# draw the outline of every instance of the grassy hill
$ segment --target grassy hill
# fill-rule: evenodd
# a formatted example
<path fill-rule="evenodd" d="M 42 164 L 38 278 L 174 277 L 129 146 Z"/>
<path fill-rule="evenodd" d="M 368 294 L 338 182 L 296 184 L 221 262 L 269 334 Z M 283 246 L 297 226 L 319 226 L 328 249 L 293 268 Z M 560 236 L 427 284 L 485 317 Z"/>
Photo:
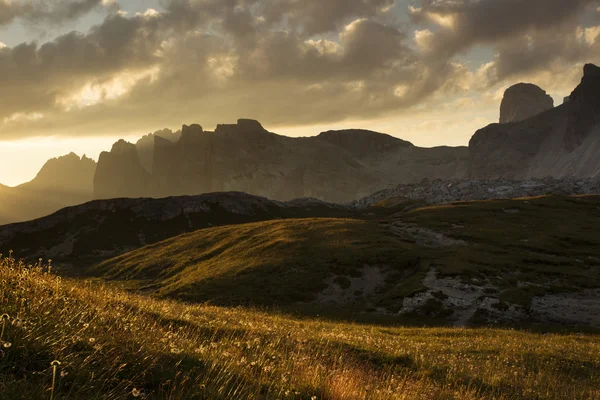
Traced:
<path fill-rule="evenodd" d="M 341 309 L 388 315 L 409 314 L 433 317 L 442 321 L 488 322 L 496 320 L 534 320 L 538 313 L 544 314 L 538 319 L 553 322 L 552 318 L 569 322 L 569 302 L 592 302 L 600 285 L 600 236 L 596 228 L 600 215 L 600 197 L 552 197 L 460 203 L 406 210 L 402 202 L 387 203 L 372 208 L 359 219 L 294 219 L 203 229 L 136 250 L 106 261 L 87 271 L 92 275 L 122 281 L 126 287 L 165 297 L 224 305 L 247 305 L 272 306 L 309 311 L 332 306 L 337 314 Z M 590 306 L 586 319 L 571 322 L 596 326 L 600 321 L 589 312 L 594 306 Z M 561 315 L 554 315 L 548 309 L 562 307 Z M 456 313 L 457 303 L 466 308 L 464 314 Z"/>
<path fill-rule="evenodd" d="M 326 288 L 325 280 L 331 275 L 361 277 L 360 269 L 365 265 L 393 265 L 399 270 L 412 270 L 419 265 L 410 252 L 411 246 L 402 243 L 385 228 L 373 222 L 349 219 L 291 219 L 206 229 L 179 236 L 123 255 L 101 264 L 90 273 L 113 279 L 127 281 L 129 285 L 137 281 L 140 289 L 187 300 L 202 301 L 211 301 L 222 304 L 284 305 L 299 301 L 309 301 L 315 292 Z"/>
<path fill-rule="evenodd" d="M 463 399 L 596 399 L 600 397 L 600 338 L 594 334 L 540 334 L 523 331 L 488 329 L 413 328 L 335 323 L 307 318 L 299 319 L 275 313 L 266 313 L 246 308 L 229 308 L 186 304 L 127 293 L 97 282 L 62 279 L 48 272 L 47 265 L 28 266 L 4 257 L 0 262 L 0 311 L 4 314 L 1 321 L 0 397 L 8 399 L 203 399 Z"/>
<path fill-rule="evenodd" d="M 310 199 L 302 199 L 290 202 L 278 202 L 242 193 L 229 192 L 155 199 L 149 198 L 99 200 L 63 209 L 46 217 L 22 223 L 0 226 L 0 252 L 14 251 L 16 256 L 35 260 L 39 257 L 55 259 L 63 265 L 85 266 L 174 236 L 204 228 L 286 218 L 327 217 L 343 217 L 355 214 L 347 208 Z"/>

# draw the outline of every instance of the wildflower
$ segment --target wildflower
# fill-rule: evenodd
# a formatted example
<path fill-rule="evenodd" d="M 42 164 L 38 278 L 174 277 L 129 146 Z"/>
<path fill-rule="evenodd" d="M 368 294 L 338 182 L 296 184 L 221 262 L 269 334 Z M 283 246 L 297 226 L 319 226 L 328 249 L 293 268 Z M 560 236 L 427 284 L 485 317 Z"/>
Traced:
<path fill-rule="evenodd" d="M 68 375 L 68 372 L 64 370 L 62 370 L 60 374 L 60 377 L 64 377 Z"/>
<path fill-rule="evenodd" d="M 12 345 L 12 343 L 10 342 L 3 342 L 2 345 L 4 348 L 10 348 Z"/>
<path fill-rule="evenodd" d="M 139 397 L 141 395 L 141 391 L 135 388 L 133 388 L 131 393 L 133 397 Z"/>
<path fill-rule="evenodd" d="M 89 339 L 90 344 L 91 343 L 95 343 L 96 339 L 92 337 L 90 338 Z"/>

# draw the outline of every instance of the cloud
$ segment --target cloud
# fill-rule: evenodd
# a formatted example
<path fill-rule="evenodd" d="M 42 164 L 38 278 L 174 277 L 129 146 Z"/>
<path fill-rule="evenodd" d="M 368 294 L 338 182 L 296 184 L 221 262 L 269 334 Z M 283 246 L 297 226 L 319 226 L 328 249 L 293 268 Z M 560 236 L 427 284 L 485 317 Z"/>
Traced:
<path fill-rule="evenodd" d="M 593 26 L 581 27 L 579 21 L 590 1 L 575 0 L 566 7 L 563 0 L 543 0 L 545 12 L 535 8 L 542 0 L 423 0 L 410 7 L 411 23 L 399 23 L 394 0 L 279 0 L 163 0 L 160 10 L 151 9 L 138 13 L 115 12 L 85 33 L 72 32 L 44 44 L 26 43 L 0 50 L 0 103 L 0 134 L 3 139 L 56 134 L 113 135 L 147 131 L 194 121 L 210 127 L 242 117 L 260 118 L 267 126 L 323 123 L 407 114 L 445 106 L 463 108 L 478 101 L 478 96 L 488 96 L 490 105 L 495 101 L 488 92 L 498 93 L 512 78 L 537 78 L 543 68 L 558 74 L 572 70 L 572 64 L 599 54 L 598 30 Z M 81 15 L 86 6 L 119 7 L 115 1 L 73 1 L 50 4 L 43 15 Z M 493 48 L 495 56 L 478 66 L 469 66 L 460 58 L 476 45 Z M 44 118 L 25 118 L 36 114 Z"/>

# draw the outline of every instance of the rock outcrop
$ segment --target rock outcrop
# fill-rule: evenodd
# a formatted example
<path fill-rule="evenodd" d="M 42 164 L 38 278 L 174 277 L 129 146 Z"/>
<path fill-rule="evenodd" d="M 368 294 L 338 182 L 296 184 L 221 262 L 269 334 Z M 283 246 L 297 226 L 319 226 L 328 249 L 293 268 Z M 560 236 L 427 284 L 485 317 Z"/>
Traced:
<path fill-rule="evenodd" d="M 349 204 L 352 208 L 360 209 L 384 202 L 391 199 L 409 199 L 432 205 L 465 201 L 471 201 L 533 197 L 548 195 L 583 195 L 600 194 L 600 181 L 589 178 L 585 179 L 567 178 L 559 179 L 548 177 L 543 179 L 513 180 L 502 179 L 454 180 L 427 180 L 414 184 L 401 184 L 394 188 L 383 190 Z"/>
<path fill-rule="evenodd" d="M 68 155 L 48 160 L 33 180 L 16 187 L 0 186 L 0 225 L 34 219 L 47 215 L 62 208 L 91 200 L 93 192 L 93 179 L 97 163 L 85 155 L 81 158 L 72 152 Z"/>
<path fill-rule="evenodd" d="M 554 107 L 554 100 L 543 90 L 534 84 L 520 83 L 511 87 L 506 90 L 502 101 L 500 115 L 500 124 L 506 123 L 519 122 L 531 117 L 539 114 Z"/>
<path fill-rule="evenodd" d="M 548 176 L 563 177 L 600 178 L 600 101 L 600 68 L 589 64 L 584 67 L 584 76 L 581 83 L 573 92 L 566 103 L 520 122 L 508 124 L 493 124 L 476 132 L 469 144 L 469 177 L 474 178 L 501 178 L 516 179 L 539 178 Z"/>
<path fill-rule="evenodd" d="M 138 197 L 150 194 L 151 188 L 151 178 L 149 173 L 145 170 L 140 161 L 138 153 L 135 145 L 124 140 L 120 140 L 114 144 L 110 152 L 101 152 L 94 178 L 94 198 L 99 199 L 103 199 L 123 197 Z"/>

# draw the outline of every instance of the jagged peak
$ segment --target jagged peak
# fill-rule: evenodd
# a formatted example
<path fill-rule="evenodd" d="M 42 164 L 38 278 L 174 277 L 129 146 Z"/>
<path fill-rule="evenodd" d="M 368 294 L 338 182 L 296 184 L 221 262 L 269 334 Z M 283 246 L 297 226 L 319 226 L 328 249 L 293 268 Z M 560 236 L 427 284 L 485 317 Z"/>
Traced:
<path fill-rule="evenodd" d="M 584 65 L 584 78 L 591 77 L 600 77 L 600 67 L 599 67 L 594 64 L 589 63 Z"/>
<path fill-rule="evenodd" d="M 126 141 L 124 139 L 120 139 L 112 145 L 111 153 L 120 154 L 135 151 L 137 154 L 137 149 L 135 145 L 133 143 Z"/>
<path fill-rule="evenodd" d="M 47 161 L 44 165 L 44 167 L 52 164 L 61 163 L 66 163 L 70 162 L 75 163 L 80 162 L 91 163 L 95 164 L 96 162 L 92 159 L 87 157 L 85 154 L 81 157 L 73 152 L 71 152 L 65 155 L 52 158 Z"/>
<path fill-rule="evenodd" d="M 182 131 L 182 137 L 188 136 L 191 135 L 195 135 L 202 134 L 204 131 L 202 126 L 198 124 L 192 124 L 190 125 L 183 125 L 182 128 L 181 133 Z"/>

